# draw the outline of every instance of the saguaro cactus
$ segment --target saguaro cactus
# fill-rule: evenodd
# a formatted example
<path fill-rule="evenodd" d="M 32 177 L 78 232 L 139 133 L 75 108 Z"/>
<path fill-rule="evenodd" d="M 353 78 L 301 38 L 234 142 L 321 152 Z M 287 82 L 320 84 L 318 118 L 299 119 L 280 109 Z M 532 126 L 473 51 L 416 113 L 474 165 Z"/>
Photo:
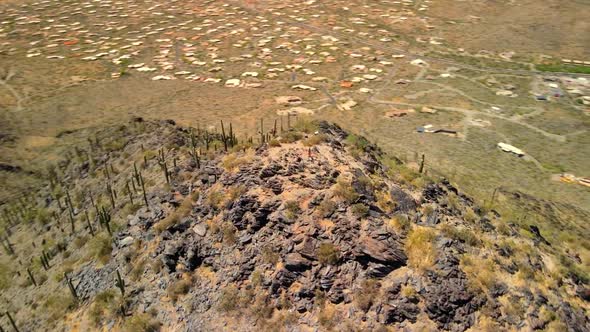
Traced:
<path fill-rule="evenodd" d="M 79 300 L 79 298 L 77 293 L 76 288 L 73 284 L 72 280 L 69 277 L 65 271 L 64 274 L 64 278 L 66 281 L 71 294 L 77 303 Z"/>
<path fill-rule="evenodd" d="M 107 229 L 108 233 L 112 235 L 111 229 L 110 228 L 110 224 L 111 218 L 110 213 L 105 209 L 107 208 L 102 207 L 102 209 L 99 214 L 99 222 Z"/>
<path fill-rule="evenodd" d="M 37 286 L 37 283 L 30 269 L 28 267 L 26 270 L 30 279 L 34 286 Z"/>
<path fill-rule="evenodd" d="M 9 321 L 15 332 L 19 332 L 19 329 L 18 329 L 16 324 L 12 317 L 8 311 L 6 311 L 6 316 L 7 316 Z"/>
<path fill-rule="evenodd" d="M 125 282 L 121 277 L 119 270 L 117 268 L 116 273 L 115 285 L 120 289 L 122 295 L 126 294 L 125 293 Z"/>

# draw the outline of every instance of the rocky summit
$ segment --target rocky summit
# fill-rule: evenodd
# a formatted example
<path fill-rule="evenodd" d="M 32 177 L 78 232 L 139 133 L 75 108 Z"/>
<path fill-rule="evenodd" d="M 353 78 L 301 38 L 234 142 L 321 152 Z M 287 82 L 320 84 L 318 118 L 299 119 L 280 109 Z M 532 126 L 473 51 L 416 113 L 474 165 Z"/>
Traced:
<path fill-rule="evenodd" d="M 423 163 L 414 165 L 383 154 L 377 146 L 328 122 L 302 123 L 273 131 L 239 141 L 229 126 L 213 131 L 180 127 L 172 121 L 153 122 L 138 118 L 125 125 L 96 130 L 87 129 L 62 134 L 77 142 L 74 150 L 61 151 L 61 158 L 47 172 L 48 184 L 12 203 L 6 211 L 1 280 L 4 315 L 0 324 L 5 330 L 11 326 L 21 331 L 57 330 L 70 331 L 111 330 L 134 331 L 413 331 L 590 330 L 588 280 L 573 268 L 565 271 L 557 266 L 575 266 L 576 254 L 559 255 L 555 249 L 560 243 L 546 240 L 543 229 L 531 221 L 526 226 L 500 214 L 494 207 L 501 201 L 478 205 L 448 181 L 425 172 Z"/>

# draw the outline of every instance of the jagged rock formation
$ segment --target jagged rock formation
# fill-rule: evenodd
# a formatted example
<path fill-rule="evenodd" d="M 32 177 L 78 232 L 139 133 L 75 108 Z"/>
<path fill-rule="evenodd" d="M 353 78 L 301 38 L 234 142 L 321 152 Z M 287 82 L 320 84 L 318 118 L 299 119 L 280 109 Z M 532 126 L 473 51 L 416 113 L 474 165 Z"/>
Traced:
<path fill-rule="evenodd" d="M 427 328 L 454 331 L 477 330 L 485 327 L 541 329 L 557 321 L 571 331 L 587 331 L 590 327 L 583 296 L 568 302 L 557 287 L 524 287 L 500 278 L 525 271 L 542 274 L 547 270 L 545 257 L 533 252 L 523 254 L 527 261 L 509 261 L 518 249 L 502 243 L 506 237 L 527 241 L 509 225 L 502 236 L 496 228 L 502 222 L 498 213 L 481 209 L 446 181 L 400 182 L 398 172 L 411 172 L 414 179 L 423 177 L 395 161 L 385 167 L 380 150 L 363 139 L 347 140 L 348 134 L 335 125 L 321 123 L 308 134 L 283 133 L 282 144 L 278 138 L 260 146 L 237 145 L 229 152 L 203 151 L 198 164 L 190 155 L 188 131 L 171 123 L 156 124 L 138 119 L 123 131 L 132 131 L 120 150 L 76 165 L 61 165 L 71 189 L 84 188 L 91 194 L 81 198 L 72 214 L 80 217 L 94 206 L 113 204 L 109 215 L 124 216 L 112 232 L 112 247 L 102 265 L 94 259 L 79 262 L 69 273 L 75 284 L 79 304 L 68 323 L 57 325 L 65 329 L 127 324 L 125 316 L 147 313 L 167 329 L 192 331 L 230 329 L 238 330 L 318 328 L 363 330 Z M 98 307 L 99 299 L 112 299 L 113 275 L 119 270 L 127 285 L 119 306 L 122 315 L 108 314 L 108 305 Z M 95 205 L 92 194 L 103 180 L 111 184 L 119 194 L 109 202 L 108 195 Z M 144 180 L 132 181 L 133 191 L 127 179 L 143 176 L 132 165 L 142 150 Z M 474 259 L 494 263 L 497 278 L 491 278 Z M 587 280 L 563 281 L 582 294 L 587 294 Z M 33 331 L 47 318 L 41 317 L 27 321 L 20 317 L 19 322 Z M 538 227 L 532 231 L 534 244 L 548 246 Z M 165 146 L 159 165 L 147 155 Z M 63 225 L 48 223 L 46 228 L 64 236 Z M 58 258 L 59 250 L 50 248 L 55 264 L 66 262 L 68 257 Z M 106 169 L 105 178 L 97 181 L 94 169 Z M 59 202 L 49 199 L 45 205 L 52 208 Z M 67 208 L 60 205 L 58 212 L 67 215 Z M 137 186 L 146 184 L 145 196 Z M 74 233 L 70 239 L 82 236 Z"/>

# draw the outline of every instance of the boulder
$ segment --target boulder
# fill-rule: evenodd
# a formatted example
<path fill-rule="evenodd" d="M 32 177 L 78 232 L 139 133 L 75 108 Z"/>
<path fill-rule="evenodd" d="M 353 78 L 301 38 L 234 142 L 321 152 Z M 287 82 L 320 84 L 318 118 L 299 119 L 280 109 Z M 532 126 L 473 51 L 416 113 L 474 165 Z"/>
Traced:
<path fill-rule="evenodd" d="M 206 235 L 207 231 L 207 226 L 205 223 L 202 223 L 195 225 L 192 229 L 194 233 L 202 237 L 203 237 Z"/>
<path fill-rule="evenodd" d="M 311 262 L 298 253 L 291 253 L 287 255 L 286 256 L 284 260 L 284 265 L 287 270 L 295 272 L 299 272 L 304 271 L 310 268 L 311 266 Z"/>
<path fill-rule="evenodd" d="M 379 263 L 386 265 L 390 265 L 398 267 L 406 264 L 407 257 L 401 248 L 401 244 L 398 243 L 391 238 L 387 241 L 379 240 L 371 237 L 363 236 L 358 241 L 358 243 L 354 251 L 355 257 L 362 259 L 364 258 Z"/>

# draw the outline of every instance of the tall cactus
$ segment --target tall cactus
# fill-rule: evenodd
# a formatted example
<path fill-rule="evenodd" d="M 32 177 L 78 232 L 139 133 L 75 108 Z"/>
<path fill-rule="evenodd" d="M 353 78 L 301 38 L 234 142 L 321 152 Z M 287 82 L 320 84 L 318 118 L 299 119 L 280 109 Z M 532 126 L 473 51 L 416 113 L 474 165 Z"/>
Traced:
<path fill-rule="evenodd" d="M 120 289 L 122 295 L 124 296 L 125 294 L 125 282 L 121 277 L 119 270 L 117 268 L 116 273 L 115 285 Z"/>
<path fill-rule="evenodd" d="M 7 313 L 5 313 L 8 318 L 9 321 L 15 332 L 19 332 L 19 329 L 18 329 L 16 324 L 12 317 L 8 311 L 5 312 Z"/>
<path fill-rule="evenodd" d="M 34 286 L 37 286 L 37 283 L 30 269 L 28 267 L 26 270 L 31 281 Z"/>
<path fill-rule="evenodd" d="M 64 278 L 66 281 L 71 294 L 76 302 L 80 301 L 79 300 L 78 293 L 77 295 L 76 287 L 74 286 L 72 281 L 67 274 L 67 272 L 64 272 Z"/>
<path fill-rule="evenodd" d="M 159 153 L 158 160 L 163 172 L 164 172 L 166 182 L 169 184 L 170 182 L 169 174 L 166 161 L 164 152 L 163 148 L 159 150 Z"/>
<path fill-rule="evenodd" d="M 107 230 L 110 235 L 112 235 L 111 229 L 110 226 L 111 217 L 110 213 L 105 209 L 107 208 L 102 207 L 102 209 L 99 213 L 99 220 L 100 224 L 104 226 Z"/>
<path fill-rule="evenodd" d="M 87 223 L 88 229 L 89 231 L 92 236 L 95 236 L 94 230 L 91 224 L 87 209 L 83 212 L 85 213 L 85 218 Z"/>

